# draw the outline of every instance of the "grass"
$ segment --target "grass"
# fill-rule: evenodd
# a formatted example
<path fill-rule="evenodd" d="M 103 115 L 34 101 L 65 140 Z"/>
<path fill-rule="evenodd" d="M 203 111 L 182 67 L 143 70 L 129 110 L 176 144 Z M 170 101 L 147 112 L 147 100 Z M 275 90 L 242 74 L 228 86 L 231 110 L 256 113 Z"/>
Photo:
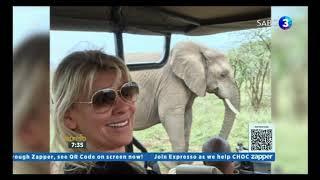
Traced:
<path fill-rule="evenodd" d="M 222 125 L 224 114 L 224 106 L 222 101 L 213 95 L 208 95 L 205 97 L 198 97 L 195 101 L 193 107 L 193 121 L 190 140 L 189 152 L 201 152 L 202 144 L 211 137 L 218 134 Z M 248 144 L 248 131 L 249 123 L 254 122 L 268 123 L 271 122 L 271 112 L 270 108 L 264 108 L 257 112 L 255 112 L 252 108 L 248 107 L 241 107 L 240 115 L 236 119 L 233 128 L 228 139 L 232 149 L 235 150 L 236 146 L 238 142 L 242 142 L 246 147 Z M 134 136 L 138 138 L 147 148 L 151 152 L 156 152 L 171 151 L 171 146 L 167 135 L 164 129 L 160 123 L 148 129 L 141 131 L 135 131 Z"/>
<path fill-rule="evenodd" d="M 272 172 L 277 173 L 307 173 L 307 124 L 305 120 L 304 123 L 298 123 L 298 121 L 282 120 L 274 122 L 271 115 L 271 93 L 270 82 L 264 87 L 269 90 L 265 91 L 266 95 L 261 108 L 257 113 L 251 108 L 249 99 L 243 87 L 241 90 L 241 107 L 239 116 L 236 119 L 228 139 L 232 151 L 236 151 L 237 143 L 242 142 L 246 148 L 248 145 L 248 129 L 250 123 L 269 123 L 273 122 L 275 127 L 276 155 L 276 160 L 272 165 Z M 224 114 L 224 106 L 222 101 L 213 95 L 208 95 L 205 97 L 197 97 L 193 106 L 193 121 L 190 140 L 189 152 L 201 152 L 202 144 L 211 137 L 218 134 L 222 125 Z M 148 129 L 134 132 L 134 136 L 143 143 L 149 152 L 171 152 L 171 146 L 167 134 L 161 124 L 158 124 Z M 167 173 L 167 169 L 161 164 L 159 164 L 163 173 Z"/>

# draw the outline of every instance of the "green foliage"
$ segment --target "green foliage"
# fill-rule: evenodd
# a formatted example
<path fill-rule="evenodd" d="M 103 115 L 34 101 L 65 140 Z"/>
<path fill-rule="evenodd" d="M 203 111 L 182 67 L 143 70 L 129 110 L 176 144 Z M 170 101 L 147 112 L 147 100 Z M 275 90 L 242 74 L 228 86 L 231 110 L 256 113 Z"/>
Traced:
<path fill-rule="evenodd" d="M 271 58 L 271 51 L 270 47 L 271 39 L 268 35 L 270 34 L 270 30 L 266 29 L 257 29 L 259 30 L 251 31 L 248 35 L 250 41 L 243 44 L 238 48 L 229 51 L 228 55 L 230 62 L 234 69 L 234 74 L 238 87 L 241 88 L 245 85 L 247 93 L 250 98 L 252 106 L 256 112 L 260 107 L 264 98 L 264 86 L 266 81 L 270 82 Z"/>

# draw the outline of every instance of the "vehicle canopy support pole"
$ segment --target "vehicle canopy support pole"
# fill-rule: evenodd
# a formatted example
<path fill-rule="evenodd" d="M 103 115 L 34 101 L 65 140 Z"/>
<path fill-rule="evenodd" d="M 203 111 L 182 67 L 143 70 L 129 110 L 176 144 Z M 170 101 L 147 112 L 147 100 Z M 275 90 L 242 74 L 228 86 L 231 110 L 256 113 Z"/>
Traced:
<path fill-rule="evenodd" d="M 122 32 L 116 32 L 114 33 L 115 41 L 115 47 L 116 55 L 121 58 L 121 59 L 125 61 L 124 58 L 123 45 Z"/>

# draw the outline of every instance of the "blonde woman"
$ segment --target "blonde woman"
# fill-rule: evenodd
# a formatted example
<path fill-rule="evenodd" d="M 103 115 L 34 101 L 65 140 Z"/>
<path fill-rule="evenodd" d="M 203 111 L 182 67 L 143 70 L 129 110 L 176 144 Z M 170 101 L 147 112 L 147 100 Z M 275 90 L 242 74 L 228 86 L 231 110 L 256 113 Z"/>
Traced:
<path fill-rule="evenodd" d="M 34 34 L 26 39 L 14 50 L 13 59 L 13 152 L 49 152 L 49 34 Z M 13 162 L 13 174 L 50 174 L 48 162 Z"/>
<path fill-rule="evenodd" d="M 57 68 L 54 75 L 52 85 L 52 98 L 53 102 L 52 111 L 52 119 L 54 127 L 54 137 L 51 149 L 54 152 L 125 152 L 125 146 L 131 142 L 133 137 L 133 124 L 136 108 L 135 104 L 139 91 L 138 85 L 132 81 L 127 68 L 121 59 L 114 56 L 108 55 L 98 50 L 92 50 L 88 51 L 79 51 L 71 54 L 64 58 Z M 132 163 L 118 162 L 63 162 L 53 165 L 54 173 L 145 173 L 143 168 Z M 83 137 L 86 141 L 86 148 L 69 148 L 67 139 L 72 137 Z"/>

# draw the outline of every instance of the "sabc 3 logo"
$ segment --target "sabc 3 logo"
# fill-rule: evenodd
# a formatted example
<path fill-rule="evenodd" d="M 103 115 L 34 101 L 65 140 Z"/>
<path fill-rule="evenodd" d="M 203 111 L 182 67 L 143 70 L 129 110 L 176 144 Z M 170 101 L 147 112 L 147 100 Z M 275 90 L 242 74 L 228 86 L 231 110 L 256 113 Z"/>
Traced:
<path fill-rule="evenodd" d="M 288 16 L 283 16 L 278 20 L 278 24 L 281 29 L 286 30 L 290 29 L 292 25 L 292 19 Z M 257 26 L 260 27 L 270 27 L 275 24 L 276 24 L 277 20 L 275 19 L 273 20 L 270 19 L 266 20 L 257 20 Z"/>
<path fill-rule="evenodd" d="M 287 16 L 284 16 L 280 18 L 278 23 L 280 28 L 284 30 L 288 30 L 292 25 L 292 20 L 291 18 Z"/>

